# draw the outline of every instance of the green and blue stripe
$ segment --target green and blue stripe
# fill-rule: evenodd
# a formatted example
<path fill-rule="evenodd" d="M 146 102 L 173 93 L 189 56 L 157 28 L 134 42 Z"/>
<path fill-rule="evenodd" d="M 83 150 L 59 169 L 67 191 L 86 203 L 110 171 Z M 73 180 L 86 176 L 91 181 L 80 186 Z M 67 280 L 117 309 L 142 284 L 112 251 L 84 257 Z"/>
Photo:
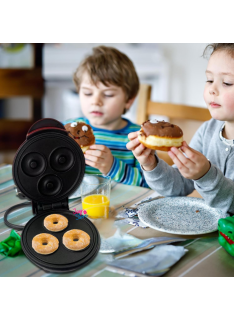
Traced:
<path fill-rule="evenodd" d="M 111 131 L 109 130 L 92 127 L 95 136 L 96 144 L 104 145 L 110 149 L 114 158 L 114 161 L 112 167 L 107 175 L 111 177 L 114 181 L 129 185 L 148 187 L 141 170 L 141 167 L 139 163 L 135 158 L 132 152 L 127 149 L 125 145 L 129 142 L 128 135 L 129 133 L 140 130 L 140 126 L 129 121 L 130 120 L 124 119 L 127 121 L 127 125 L 123 128 L 119 130 L 115 130 Z M 102 174 L 98 169 L 86 165 L 86 170 L 84 171 L 88 174 Z M 77 118 L 75 119 L 70 119 L 65 122 L 64 121 L 64 125 L 71 122 L 78 121 L 82 121 L 90 125 L 88 119 L 84 118 Z"/>

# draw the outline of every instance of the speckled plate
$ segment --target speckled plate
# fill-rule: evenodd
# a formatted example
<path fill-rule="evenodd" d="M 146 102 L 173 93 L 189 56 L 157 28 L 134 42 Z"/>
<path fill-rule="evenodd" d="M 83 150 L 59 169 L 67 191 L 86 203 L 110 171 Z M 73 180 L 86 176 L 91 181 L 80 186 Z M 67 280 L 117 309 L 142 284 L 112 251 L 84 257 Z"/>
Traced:
<path fill-rule="evenodd" d="M 150 227 L 157 230 L 173 234 L 195 235 L 209 233 L 213 232 L 217 230 L 218 222 L 219 218 L 224 218 L 229 215 L 223 214 L 221 210 L 215 209 L 208 206 L 203 199 L 188 197 L 167 197 L 147 203 L 138 210 L 138 216 L 141 221 Z"/>

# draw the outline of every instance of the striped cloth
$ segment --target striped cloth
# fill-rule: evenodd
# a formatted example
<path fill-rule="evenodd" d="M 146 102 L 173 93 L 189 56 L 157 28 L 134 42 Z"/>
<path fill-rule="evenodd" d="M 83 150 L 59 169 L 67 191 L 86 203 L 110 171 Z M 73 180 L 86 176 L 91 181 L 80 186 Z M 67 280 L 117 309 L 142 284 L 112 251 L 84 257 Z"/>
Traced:
<path fill-rule="evenodd" d="M 134 156 L 133 153 L 126 148 L 126 144 L 129 142 L 128 135 L 129 133 L 140 130 L 140 126 L 129 121 L 130 120 L 124 119 L 127 121 L 127 125 L 123 128 L 119 130 L 109 130 L 97 128 L 92 126 L 96 141 L 96 144 L 103 145 L 107 146 L 111 151 L 114 158 L 113 164 L 110 170 L 106 176 L 110 176 L 114 181 L 129 185 L 148 187 L 141 170 L 140 164 L 139 163 Z M 90 174 L 102 174 L 99 170 L 90 166 L 86 165 L 85 173 Z M 90 125 L 91 125 L 88 119 L 84 118 L 77 118 L 75 119 L 70 119 L 64 122 L 64 125 L 71 122 L 77 121 L 82 121 Z"/>

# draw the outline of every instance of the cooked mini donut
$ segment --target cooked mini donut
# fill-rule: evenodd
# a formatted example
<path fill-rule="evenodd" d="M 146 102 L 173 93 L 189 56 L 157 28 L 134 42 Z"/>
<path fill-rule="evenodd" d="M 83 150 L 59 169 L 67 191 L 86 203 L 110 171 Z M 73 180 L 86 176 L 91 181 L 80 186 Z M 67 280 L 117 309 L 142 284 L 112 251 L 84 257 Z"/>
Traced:
<path fill-rule="evenodd" d="M 59 245 L 59 242 L 57 238 L 50 234 L 44 233 L 42 233 L 35 236 L 32 241 L 32 246 L 33 248 L 37 253 L 46 255 L 50 254 L 54 252 L 58 249 Z"/>
<path fill-rule="evenodd" d="M 178 148 L 182 146 L 183 138 L 183 131 L 176 125 L 163 121 L 152 120 L 148 120 L 143 123 L 140 131 L 138 137 L 139 141 L 146 147 L 154 150 L 169 151 L 171 147 L 176 147 Z"/>
<path fill-rule="evenodd" d="M 67 132 L 68 132 L 70 137 L 74 139 L 79 145 L 84 153 L 88 150 L 91 145 L 95 144 L 95 137 L 93 133 L 92 127 L 84 122 L 73 122 L 65 125 L 65 128 Z"/>
<path fill-rule="evenodd" d="M 54 232 L 58 232 L 65 229 L 68 225 L 68 219 L 62 215 L 58 214 L 50 214 L 52 215 L 48 215 L 44 220 L 44 224 L 45 228 L 49 230 Z"/>
<path fill-rule="evenodd" d="M 90 236 L 85 232 L 81 230 L 77 229 L 73 229 L 68 231 L 63 235 L 63 243 L 67 249 L 68 248 L 70 250 L 77 251 L 81 250 L 87 247 L 90 243 Z"/>

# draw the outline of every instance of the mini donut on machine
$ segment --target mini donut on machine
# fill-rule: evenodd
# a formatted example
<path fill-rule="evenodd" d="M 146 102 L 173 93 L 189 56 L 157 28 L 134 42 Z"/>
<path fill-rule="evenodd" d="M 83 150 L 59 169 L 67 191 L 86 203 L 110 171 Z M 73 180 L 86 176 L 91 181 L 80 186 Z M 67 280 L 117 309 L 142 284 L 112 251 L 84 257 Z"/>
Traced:
<path fill-rule="evenodd" d="M 22 248 L 27 258 L 38 267 L 46 271 L 63 273 L 77 270 L 89 264 L 97 256 L 100 246 L 100 236 L 98 231 L 92 222 L 84 216 L 82 219 L 77 219 L 73 212 L 69 210 L 68 203 L 68 196 L 72 194 L 79 186 L 83 180 L 85 169 L 85 162 L 84 155 L 79 145 L 70 137 L 62 124 L 55 119 L 45 118 L 34 123 L 29 130 L 27 134 L 26 140 L 19 148 L 15 156 L 12 169 L 13 173 L 13 178 L 20 198 L 30 200 L 30 202 L 21 203 L 7 210 L 4 216 L 4 222 L 9 227 L 18 230 L 22 230 L 21 241 Z M 78 229 L 86 232 L 90 237 L 90 244 L 82 250 L 78 251 L 71 251 L 64 246 L 62 240 L 63 234 L 72 229 Z M 32 247 L 32 241 L 33 237 L 41 233 L 47 233 L 56 237 L 59 241 L 59 248 L 52 254 L 44 255 L 37 253 Z M 45 228 L 43 222 L 46 217 L 54 213 L 60 214 L 68 218 L 68 226 L 63 230 L 59 232 L 51 232 Z M 31 205 L 34 217 L 29 220 L 25 226 L 12 224 L 7 219 L 9 214 L 17 209 Z"/>

